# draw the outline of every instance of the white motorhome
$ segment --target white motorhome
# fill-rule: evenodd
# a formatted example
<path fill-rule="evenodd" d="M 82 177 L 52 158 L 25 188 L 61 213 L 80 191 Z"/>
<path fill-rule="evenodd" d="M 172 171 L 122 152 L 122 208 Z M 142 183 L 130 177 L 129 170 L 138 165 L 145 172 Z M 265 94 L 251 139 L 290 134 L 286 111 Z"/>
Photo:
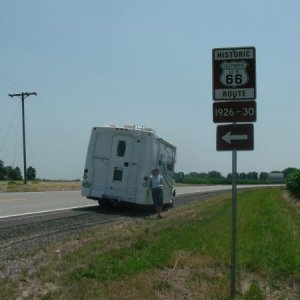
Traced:
<path fill-rule="evenodd" d="M 149 128 L 125 125 L 124 127 L 117 127 L 112 125 L 101 127 L 93 127 L 91 134 L 87 154 L 83 178 L 82 189 L 81 194 L 89 199 L 97 200 L 100 205 L 107 203 L 116 203 L 123 202 L 141 205 L 152 205 L 152 197 L 149 185 L 149 178 L 153 167 L 158 167 L 163 178 L 163 184 L 164 204 L 172 204 L 175 198 L 174 177 L 174 168 L 176 157 L 176 147 L 155 134 L 153 130 Z"/>

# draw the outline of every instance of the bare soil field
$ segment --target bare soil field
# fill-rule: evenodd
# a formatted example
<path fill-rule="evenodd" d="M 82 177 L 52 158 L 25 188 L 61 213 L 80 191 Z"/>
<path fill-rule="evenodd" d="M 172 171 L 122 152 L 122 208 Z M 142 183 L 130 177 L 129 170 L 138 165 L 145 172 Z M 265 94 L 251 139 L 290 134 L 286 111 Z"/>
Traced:
<path fill-rule="evenodd" d="M 34 181 L 28 181 L 27 184 L 24 184 L 23 181 L 0 181 L 0 192 L 32 192 L 53 191 L 60 191 L 77 190 L 81 190 L 81 181 L 54 180 L 48 181 L 40 180 Z M 177 187 L 184 186 L 191 186 L 188 184 L 175 183 Z"/>
<path fill-rule="evenodd" d="M 40 181 L 36 180 L 38 181 L 28 181 L 27 184 L 24 184 L 23 181 L 0 181 L 0 192 L 32 192 L 53 191 L 57 191 L 76 190 L 80 190 L 81 186 L 81 182 L 79 181 Z"/>

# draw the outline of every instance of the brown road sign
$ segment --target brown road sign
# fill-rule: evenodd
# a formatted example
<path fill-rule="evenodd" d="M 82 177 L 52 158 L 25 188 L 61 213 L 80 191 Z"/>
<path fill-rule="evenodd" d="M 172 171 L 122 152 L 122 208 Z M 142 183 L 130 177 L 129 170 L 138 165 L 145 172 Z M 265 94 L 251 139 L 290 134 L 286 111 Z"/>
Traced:
<path fill-rule="evenodd" d="M 255 47 L 242 47 L 240 48 L 219 48 L 213 49 L 213 100 L 250 100 L 256 99 L 256 62 Z"/>
<path fill-rule="evenodd" d="M 242 122 L 256 122 L 256 101 L 224 101 L 222 102 L 213 102 L 213 122 L 218 123 Z"/>
<path fill-rule="evenodd" d="M 216 141 L 218 151 L 237 150 L 254 150 L 254 128 L 253 124 L 233 124 L 231 125 L 221 125 L 217 126 L 217 143 Z"/>

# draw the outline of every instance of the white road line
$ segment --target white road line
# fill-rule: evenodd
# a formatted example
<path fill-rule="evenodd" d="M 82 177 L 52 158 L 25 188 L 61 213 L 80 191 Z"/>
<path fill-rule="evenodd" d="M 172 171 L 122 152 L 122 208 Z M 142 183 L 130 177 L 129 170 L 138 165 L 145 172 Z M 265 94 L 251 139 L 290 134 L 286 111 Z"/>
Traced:
<path fill-rule="evenodd" d="M 97 205 L 93 204 L 88 204 L 90 205 L 77 206 L 64 208 L 56 209 L 41 211 L 25 213 L 17 214 L 14 215 L 0 216 L 0 219 L 10 218 L 24 216 L 28 216 L 38 214 L 54 212 L 68 210 L 81 208 L 85 207 L 89 207 L 98 206 L 98 203 Z"/>

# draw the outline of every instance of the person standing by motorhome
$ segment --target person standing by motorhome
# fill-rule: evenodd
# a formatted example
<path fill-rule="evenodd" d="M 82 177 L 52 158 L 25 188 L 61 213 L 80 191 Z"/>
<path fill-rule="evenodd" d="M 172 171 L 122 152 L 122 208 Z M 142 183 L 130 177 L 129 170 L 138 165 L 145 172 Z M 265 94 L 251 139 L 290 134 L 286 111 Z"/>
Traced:
<path fill-rule="evenodd" d="M 150 177 L 150 185 L 152 192 L 152 197 L 153 203 L 155 207 L 156 211 L 158 215 L 157 216 L 158 218 L 162 218 L 161 214 L 163 203 L 163 178 L 159 173 L 159 169 L 157 168 L 153 168 L 152 171 L 152 173 Z"/>

